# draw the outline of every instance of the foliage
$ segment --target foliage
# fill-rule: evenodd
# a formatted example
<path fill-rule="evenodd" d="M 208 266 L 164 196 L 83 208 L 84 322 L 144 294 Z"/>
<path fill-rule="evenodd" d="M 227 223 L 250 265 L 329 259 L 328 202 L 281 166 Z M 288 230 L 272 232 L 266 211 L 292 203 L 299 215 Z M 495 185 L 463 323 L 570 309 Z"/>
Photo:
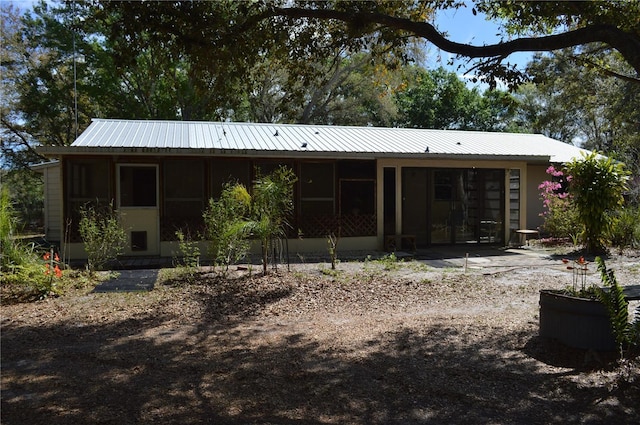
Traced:
<path fill-rule="evenodd" d="M 8 171 L 0 170 L 0 180 L 4 186 L 8 187 L 10 199 L 13 206 L 18 223 L 16 227 L 21 230 L 36 226 L 43 222 L 43 215 L 44 199 L 42 179 L 40 175 L 28 169 L 13 169 Z"/>
<path fill-rule="evenodd" d="M 593 152 L 580 159 L 575 159 L 567 164 L 567 171 L 572 177 L 570 192 L 577 210 L 579 223 L 584 226 L 583 241 L 589 252 L 602 252 L 605 248 L 606 238 L 616 220 L 614 213 L 622 207 L 624 201 L 623 194 L 625 190 L 628 173 L 624 168 L 623 164 L 615 162 L 612 158 L 601 157 L 597 153 Z"/>
<path fill-rule="evenodd" d="M 117 215 L 113 208 L 112 204 L 102 207 L 87 204 L 80 209 L 80 215 L 79 230 L 88 258 L 87 268 L 91 274 L 100 269 L 108 262 L 115 259 L 123 252 L 127 239 L 125 231 L 120 226 Z"/>
<path fill-rule="evenodd" d="M 247 234 L 245 229 L 246 217 L 249 211 L 251 199 L 244 185 L 237 183 L 226 183 L 218 200 L 210 199 L 209 204 L 203 215 L 205 226 L 205 239 L 209 241 L 208 252 L 213 260 L 213 264 L 222 267 L 225 274 L 228 270 L 229 265 L 245 257 L 249 247 L 246 238 Z"/>
<path fill-rule="evenodd" d="M 14 209 L 9 196 L 9 188 L 5 185 L 0 186 L 0 270 L 4 272 L 8 271 L 12 266 L 22 264 L 23 260 L 23 251 L 19 246 L 15 238 L 15 229 L 17 222 Z"/>
<path fill-rule="evenodd" d="M 474 71 L 494 88 L 498 81 L 506 81 L 512 88 L 527 79 L 520 70 L 506 62 L 506 58 L 513 53 L 523 51 L 551 51 L 574 46 L 585 46 L 581 56 L 590 61 L 598 51 L 615 49 L 634 68 L 636 75 L 640 70 L 640 47 L 637 17 L 640 13 L 640 1 L 602 3 L 589 1 L 587 8 L 575 2 L 545 2 L 495 1 L 487 0 L 476 2 L 473 12 L 481 11 L 491 19 L 506 19 L 506 28 L 499 43 L 481 46 L 452 42 L 437 30 L 424 15 L 433 13 L 435 9 L 455 9 L 466 6 L 463 2 L 451 1 L 420 3 L 390 2 L 353 2 L 293 3 L 281 8 L 265 6 L 266 11 L 257 14 L 261 18 L 276 16 L 288 17 L 298 24 L 301 19 L 330 22 L 342 22 L 344 31 L 363 38 L 379 36 L 385 40 L 390 39 L 392 34 L 401 34 L 429 42 L 441 49 L 459 56 L 477 60 L 467 72 Z M 422 7 L 423 15 L 416 16 Z M 525 35 L 519 38 L 515 35 Z"/>
<path fill-rule="evenodd" d="M 556 169 L 553 165 L 547 168 L 546 173 L 550 175 L 551 180 L 544 181 L 538 186 L 543 204 L 544 210 L 540 215 L 545 219 L 541 229 L 554 238 L 566 238 L 575 236 L 581 234 L 581 230 L 577 218 L 577 211 L 572 202 L 571 195 L 566 191 L 568 183 L 572 180 L 570 175 L 565 176 L 563 171 Z"/>
<path fill-rule="evenodd" d="M 290 59 L 283 60 L 273 57 L 267 57 L 255 64 L 250 70 L 243 89 L 247 97 L 246 107 L 233 113 L 233 119 L 260 122 L 292 122 L 308 124 L 357 125 L 378 125 L 390 126 L 395 119 L 397 111 L 391 94 L 399 83 L 400 69 L 388 70 L 382 66 L 377 66 L 370 54 L 364 53 L 351 54 L 338 49 L 332 56 L 306 60 L 294 69 Z"/>
<path fill-rule="evenodd" d="M 179 249 L 181 256 L 177 261 L 179 266 L 183 267 L 186 275 L 189 280 L 194 278 L 200 267 L 200 250 L 196 242 L 192 238 L 188 230 L 186 233 L 181 230 L 179 230 L 175 233 L 178 240 Z"/>
<path fill-rule="evenodd" d="M 598 299 L 604 304 L 608 311 L 613 334 L 617 343 L 621 358 L 624 358 L 624 349 L 630 345 L 640 343 L 640 339 L 638 333 L 634 333 L 635 325 L 629 323 L 628 316 L 628 303 L 623 292 L 623 288 L 618 283 L 613 270 L 607 268 L 605 262 L 600 256 L 595 259 L 601 276 L 601 281 L 608 290 L 598 288 L 597 293 Z"/>
<path fill-rule="evenodd" d="M 615 213 L 615 219 L 611 229 L 609 237 L 613 246 L 617 247 L 621 250 L 625 248 L 640 248 L 640 206 L 625 205 L 623 208 Z"/>
<path fill-rule="evenodd" d="M 579 53 L 573 49 L 566 49 L 549 55 L 537 55 L 527 68 L 535 83 L 521 87 L 515 96 L 519 103 L 519 120 L 529 132 L 540 133 L 568 143 L 579 143 L 587 149 L 596 150 L 625 163 L 632 174 L 636 176 L 636 180 L 630 182 L 630 191 L 628 195 L 631 202 L 637 202 L 640 198 L 640 109 L 635 106 L 640 103 L 640 83 L 614 77 L 598 67 L 579 60 Z M 617 53 L 611 52 L 602 57 L 601 62 L 611 69 L 631 71 Z"/>
<path fill-rule="evenodd" d="M 398 259 L 394 252 L 383 256 L 377 259 L 372 260 L 370 255 L 366 257 L 365 262 L 371 261 L 376 263 L 382 266 L 385 271 L 392 271 L 396 270 L 400 267 Z"/>
<path fill-rule="evenodd" d="M 269 174 L 263 176 L 258 172 L 258 176 L 254 184 L 251 205 L 250 219 L 246 224 L 246 228 L 251 236 L 261 241 L 263 272 L 267 274 L 268 254 L 273 246 L 274 240 L 286 237 L 286 229 L 289 225 L 287 220 L 289 215 L 293 210 L 293 186 L 297 179 L 293 171 L 289 167 L 281 166 Z"/>
<path fill-rule="evenodd" d="M 1 186 L 0 191 L 0 270 L 3 285 L 27 287 L 31 287 L 39 299 L 58 292 L 57 283 L 53 277 L 61 278 L 62 274 L 58 263 L 51 265 L 55 258 L 48 258 L 45 254 L 45 264 L 41 259 L 33 244 L 25 244 L 15 237 L 15 225 L 17 221 L 6 186 Z"/>

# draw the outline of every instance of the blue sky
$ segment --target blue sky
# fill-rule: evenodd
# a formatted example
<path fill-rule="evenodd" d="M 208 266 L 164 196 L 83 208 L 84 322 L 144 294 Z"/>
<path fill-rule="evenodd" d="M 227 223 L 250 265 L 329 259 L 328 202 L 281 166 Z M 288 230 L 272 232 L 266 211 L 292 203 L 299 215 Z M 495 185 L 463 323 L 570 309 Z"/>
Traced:
<path fill-rule="evenodd" d="M 500 41 L 500 28 L 498 23 L 486 20 L 485 16 L 478 13 L 475 17 L 472 12 L 472 2 L 466 2 L 468 6 L 453 10 L 440 11 L 435 20 L 435 26 L 439 31 L 447 33 L 450 40 L 462 43 L 477 45 L 493 44 Z M 425 66 L 430 68 L 442 65 L 445 68 L 458 73 L 462 79 L 466 70 L 471 67 L 472 63 L 466 63 L 465 59 L 455 61 L 453 66 L 448 65 L 449 59 L 454 58 L 452 54 L 439 50 L 432 46 L 429 51 Z M 533 53 L 517 53 L 509 56 L 506 61 L 512 64 L 517 64 L 518 68 L 523 69 L 532 57 Z M 458 65 L 462 65 L 461 69 L 457 69 Z"/>

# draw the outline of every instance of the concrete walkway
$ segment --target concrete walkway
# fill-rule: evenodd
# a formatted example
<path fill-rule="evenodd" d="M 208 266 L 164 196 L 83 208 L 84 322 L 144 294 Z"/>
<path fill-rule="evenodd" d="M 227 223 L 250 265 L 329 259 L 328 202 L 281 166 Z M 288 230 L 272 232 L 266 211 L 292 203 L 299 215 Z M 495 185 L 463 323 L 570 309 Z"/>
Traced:
<path fill-rule="evenodd" d="M 154 288 L 158 278 L 159 269 L 135 269 L 133 270 L 121 270 L 110 279 L 102 282 L 95 287 L 93 291 L 95 293 L 122 292 L 133 292 L 150 291 Z"/>
<path fill-rule="evenodd" d="M 494 269 L 516 267 L 529 267 L 542 265 L 552 260 L 546 254 L 526 249 L 504 249 L 469 247 L 445 247 L 436 249 L 420 250 L 416 253 L 396 252 L 396 258 L 407 260 L 411 259 L 422 263 L 434 268 L 471 268 Z M 119 266 L 109 280 L 104 281 L 97 285 L 93 292 L 99 293 L 118 292 L 129 292 L 152 291 L 156 284 L 160 269 L 174 266 L 170 259 L 162 258 L 125 259 L 119 261 Z M 385 252 L 374 252 L 355 251 L 341 253 L 340 257 L 342 262 L 362 261 L 369 256 L 374 259 L 383 257 L 390 254 Z M 319 254 L 306 256 L 305 263 L 324 263 L 329 261 L 327 254 Z M 291 264 L 299 263 L 299 257 L 291 256 Z"/>

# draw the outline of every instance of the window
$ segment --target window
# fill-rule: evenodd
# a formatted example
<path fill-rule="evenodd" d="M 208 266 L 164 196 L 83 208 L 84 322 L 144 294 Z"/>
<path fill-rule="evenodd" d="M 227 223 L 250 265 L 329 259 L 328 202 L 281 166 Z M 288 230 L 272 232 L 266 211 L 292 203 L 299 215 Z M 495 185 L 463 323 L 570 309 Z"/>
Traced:
<path fill-rule="evenodd" d="M 302 215 L 331 215 L 335 213 L 335 203 L 334 168 L 334 164 L 323 162 L 321 163 L 300 163 L 300 211 Z"/>
<path fill-rule="evenodd" d="M 108 201 L 110 197 L 109 190 L 110 177 L 109 166 L 109 162 L 105 160 L 74 160 L 67 163 L 67 191 L 69 200 L 73 202 L 81 202 Z"/>
<path fill-rule="evenodd" d="M 204 205 L 203 201 L 204 197 L 204 162 L 200 160 L 185 160 L 169 160 L 164 163 L 164 215 L 168 217 L 198 218 L 201 217 Z"/>
<path fill-rule="evenodd" d="M 211 195 L 215 198 L 219 198 L 223 187 L 226 183 L 235 182 L 239 182 L 249 189 L 250 189 L 249 162 L 245 160 L 223 159 L 217 159 L 212 161 L 211 178 Z"/>
<path fill-rule="evenodd" d="M 134 166 L 126 165 L 121 165 L 119 171 L 119 179 L 120 207 L 157 207 L 157 168 L 154 166 L 142 166 L 138 165 Z"/>

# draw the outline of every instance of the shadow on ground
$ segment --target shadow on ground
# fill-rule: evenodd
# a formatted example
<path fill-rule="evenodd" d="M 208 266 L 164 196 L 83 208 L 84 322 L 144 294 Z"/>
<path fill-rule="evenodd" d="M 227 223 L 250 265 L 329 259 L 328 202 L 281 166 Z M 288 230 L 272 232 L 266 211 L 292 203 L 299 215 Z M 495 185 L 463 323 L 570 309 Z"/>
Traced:
<path fill-rule="evenodd" d="M 206 312 L 195 322 L 184 322 L 152 312 L 137 317 L 101 324 L 67 322 L 36 327 L 2 326 L 2 424 L 74 424 L 81 423 L 126 424 L 142 423 L 157 424 L 324 424 L 331 423 L 374 424 L 583 423 L 637 423 L 640 395 L 613 397 L 607 388 L 578 385 L 572 379 L 578 372 L 567 368 L 555 373 L 541 372 L 540 363 L 526 353 L 540 348 L 537 340 L 531 338 L 531 329 L 499 333 L 482 340 L 473 339 L 474 327 L 460 331 L 444 320 L 433 326 L 418 329 L 401 327 L 382 334 L 374 334 L 361 346 L 337 346 L 316 339 L 312 333 L 294 332 L 254 320 L 255 315 L 277 299 L 288 296 L 287 290 L 244 293 L 240 284 L 235 290 L 214 294 L 197 294 L 193 301 L 203 303 Z"/>

